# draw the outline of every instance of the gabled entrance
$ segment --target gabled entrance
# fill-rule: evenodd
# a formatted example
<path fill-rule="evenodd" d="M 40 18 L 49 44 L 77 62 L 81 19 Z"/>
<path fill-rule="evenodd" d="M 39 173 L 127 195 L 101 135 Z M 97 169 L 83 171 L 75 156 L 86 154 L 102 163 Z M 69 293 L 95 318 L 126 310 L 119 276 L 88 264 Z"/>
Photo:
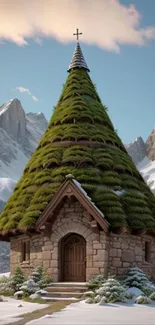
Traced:
<path fill-rule="evenodd" d="M 80 235 L 75 233 L 71 233 L 64 237 L 61 242 L 60 254 L 61 264 L 61 281 L 68 282 L 85 282 L 86 280 L 86 243 L 84 238 Z"/>

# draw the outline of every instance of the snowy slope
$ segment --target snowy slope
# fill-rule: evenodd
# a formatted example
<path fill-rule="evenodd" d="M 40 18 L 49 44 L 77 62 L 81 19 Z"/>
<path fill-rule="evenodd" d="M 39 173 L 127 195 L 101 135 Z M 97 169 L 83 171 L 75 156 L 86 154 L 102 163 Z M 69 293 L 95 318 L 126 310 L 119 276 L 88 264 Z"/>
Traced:
<path fill-rule="evenodd" d="M 154 194 L 155 194 L 155 161 L 150 161 L 146 156 L 138 165 L 137 167 L 141 173 L 144 179 L 151 189 Z"/>
<path fill-rule="evenodd" d="M 16 181 L 9 178 L 0 178 L 0 197 L 2 201 L 6 202 L 11 194 L 13 190 L 16 183 Z"/>

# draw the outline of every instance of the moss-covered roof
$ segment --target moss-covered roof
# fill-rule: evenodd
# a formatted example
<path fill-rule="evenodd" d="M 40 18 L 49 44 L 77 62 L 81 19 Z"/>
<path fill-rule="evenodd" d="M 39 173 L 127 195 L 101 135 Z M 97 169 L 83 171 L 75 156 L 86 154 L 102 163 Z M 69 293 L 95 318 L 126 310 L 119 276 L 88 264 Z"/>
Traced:
<path fill-rule="evenodd" d="M 57 190 L 64 180 L 67 174 L 72 174 L 85 190 L 99 209 L 103 212 L 106 218 L 112 227 L 128 226 L 132 229 L 150 229 L 155 228 L 155 198 L 149 188 L 146 184 L 126 151 L 109 118 L 107 113 L 107 109 L 102 103 L 92 82 L 86 69 L 75 68 L 71 70 L 62 91 L 61 95 L 47 129 L 38 146 L 25 168 L 23 175 L 15 188 L 14 192 L 8 201 L 3 211 L 0 215 L 0 232 L 5 234 L 17 230 L 33 229 L 37 220 L 54 195 Z"/>

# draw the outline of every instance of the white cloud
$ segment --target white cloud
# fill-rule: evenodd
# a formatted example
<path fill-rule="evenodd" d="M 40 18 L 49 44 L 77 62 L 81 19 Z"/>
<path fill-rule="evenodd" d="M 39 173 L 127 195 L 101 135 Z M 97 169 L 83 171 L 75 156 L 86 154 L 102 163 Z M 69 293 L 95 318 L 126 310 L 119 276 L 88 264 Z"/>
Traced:
<path fill-rule="evenodd" d="M 38 98 L 37 97 L 32 95 L 32 99 L 36 102 L 38 101 Z"/>
<path fill-rule="evenodd" d="M 150 40 L 155 39 L 155 26 L 148 26 L 145 28 L 141 28 L 141 15 L 136 9 L 134 5 L 126 6 L 120 3 L 120 0 L 36 0 L 13 0 L 0 0 L 0 41 L 9 40 L 21 46 L 27 44 L 28 38 L 32 38 L 36 41 L 40 43 L 40 39 L 44 37 L 52 37 L 61 42 L 69 42 L 74 40 L 72 33 L 78 26 L 83 33 L 81 40 L 88 44 L 93 44 L 108 50 L 119 52 L 121 44 L 132 44 L 142 46 L 146 44 Z"/>
<path fill-rule="evenodd" d="M 20 87 L 16 87 L 17 90 L 22 93 L 26 92 L 27 94 L 31 96 L 34 101 L 37 102 L 39 100 L 36 96 L 32 95 L 32 94 L 29 90 L 28 88 Z"/>

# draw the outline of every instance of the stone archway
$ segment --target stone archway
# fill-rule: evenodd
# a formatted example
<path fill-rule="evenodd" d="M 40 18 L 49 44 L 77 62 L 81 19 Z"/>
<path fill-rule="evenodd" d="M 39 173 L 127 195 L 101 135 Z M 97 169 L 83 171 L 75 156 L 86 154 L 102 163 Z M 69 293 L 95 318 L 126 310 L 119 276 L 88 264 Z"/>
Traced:
<path fill-rule="evenodd" d="M 60 255 L 61 266 L 60 264 L 61 270 L 60 276 L 61 280 L 61 281 L 68 282 L 85 282 L 86 280 L 86 242 L 83 236 L 80 235 L 76 233 L 70 233 L 65 236 L 61 239 L 60 246 L 61 246 L 59 251 L 61 256 Z"/>

